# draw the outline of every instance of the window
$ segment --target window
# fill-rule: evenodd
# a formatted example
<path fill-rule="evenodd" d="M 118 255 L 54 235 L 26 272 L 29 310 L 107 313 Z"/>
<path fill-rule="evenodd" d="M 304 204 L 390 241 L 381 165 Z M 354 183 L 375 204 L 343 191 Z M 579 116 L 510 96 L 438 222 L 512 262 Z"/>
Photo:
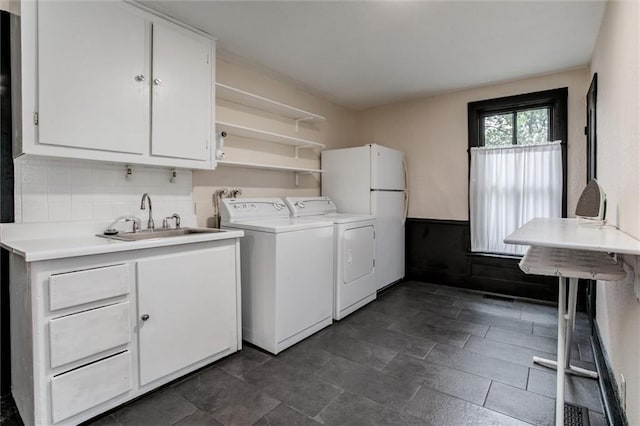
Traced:
<path fill-rule="evenodd" d="M 469 145 L 469 203 L 471 252 L 517 255 L 524 254 L 525 247 L 504 244 L 503 240 L 509 234 L 534 217 L 553 217 L 566 216 L 566 188 L 567 88 L 468 103 Z"/>
<path fill-rule="evenodd" d="M 543 143 L 551 140 L 550 127 L 550 107 L 546 106 L 544 107 L 528 108 L 507 112 L 495 113 L 489 112 L 482 116 L 482 130 L 481 128 L 482 141 L 481 145 L 486 146 L 520 145 L 527 144 Z"/>

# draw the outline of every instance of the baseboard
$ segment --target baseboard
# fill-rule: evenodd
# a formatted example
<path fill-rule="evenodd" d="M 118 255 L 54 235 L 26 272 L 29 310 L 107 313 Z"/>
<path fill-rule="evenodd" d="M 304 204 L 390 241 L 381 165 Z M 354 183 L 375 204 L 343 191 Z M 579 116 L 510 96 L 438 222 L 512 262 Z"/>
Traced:
<path fill-rule="evenodd" d="M 620 426 L 628 426 L 629 424 L 622 406 L 620 395 L 618 389 L 617 381 L 605 349 L 603 345 L 597 321 L 594 321 L 594 326 L 591 341 L 596 366 L 599 378 L 599 384 L 605 415 L 609 425 Z"/>

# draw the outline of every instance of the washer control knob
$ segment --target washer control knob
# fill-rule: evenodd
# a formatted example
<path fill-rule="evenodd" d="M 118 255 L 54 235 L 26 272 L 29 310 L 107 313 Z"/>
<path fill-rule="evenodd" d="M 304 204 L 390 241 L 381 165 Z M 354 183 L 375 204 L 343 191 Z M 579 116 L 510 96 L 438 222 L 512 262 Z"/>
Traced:
<path fill-rule="evenodd" d="M 304 209 L 305 207 L 305 206 L 304 202 L 300 201 L 297 201 L 295 204 L 295 206 L 301 209 Z"/>

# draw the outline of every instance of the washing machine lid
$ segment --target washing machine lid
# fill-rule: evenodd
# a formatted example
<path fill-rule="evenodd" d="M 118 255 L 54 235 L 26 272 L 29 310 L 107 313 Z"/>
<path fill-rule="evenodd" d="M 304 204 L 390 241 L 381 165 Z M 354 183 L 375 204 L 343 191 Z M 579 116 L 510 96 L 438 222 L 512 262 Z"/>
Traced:
<path fill-rule="evenodd" d="M 229 222 L 222 222 L 221 225 L 224 228 L 232 228 L 250 230 L 272 233 L 280 233 L 297 231 L 320 228 L 333 227 L 333 222 L 325 220 L 314 220 L 294 218 L 279 218 L 275 219 L 257 219 L 245 221 Z"/>

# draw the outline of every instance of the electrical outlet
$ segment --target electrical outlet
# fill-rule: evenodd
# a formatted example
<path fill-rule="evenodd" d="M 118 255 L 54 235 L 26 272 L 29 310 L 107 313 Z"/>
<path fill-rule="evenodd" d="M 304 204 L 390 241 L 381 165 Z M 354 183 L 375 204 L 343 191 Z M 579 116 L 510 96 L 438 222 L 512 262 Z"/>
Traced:
<path fill-rule="evenodd" d="M 622 409 L 626 411 L 626 380 L 623 374 L 620 375 L 621 378 L 620 385 L 620 393 Z"/>

